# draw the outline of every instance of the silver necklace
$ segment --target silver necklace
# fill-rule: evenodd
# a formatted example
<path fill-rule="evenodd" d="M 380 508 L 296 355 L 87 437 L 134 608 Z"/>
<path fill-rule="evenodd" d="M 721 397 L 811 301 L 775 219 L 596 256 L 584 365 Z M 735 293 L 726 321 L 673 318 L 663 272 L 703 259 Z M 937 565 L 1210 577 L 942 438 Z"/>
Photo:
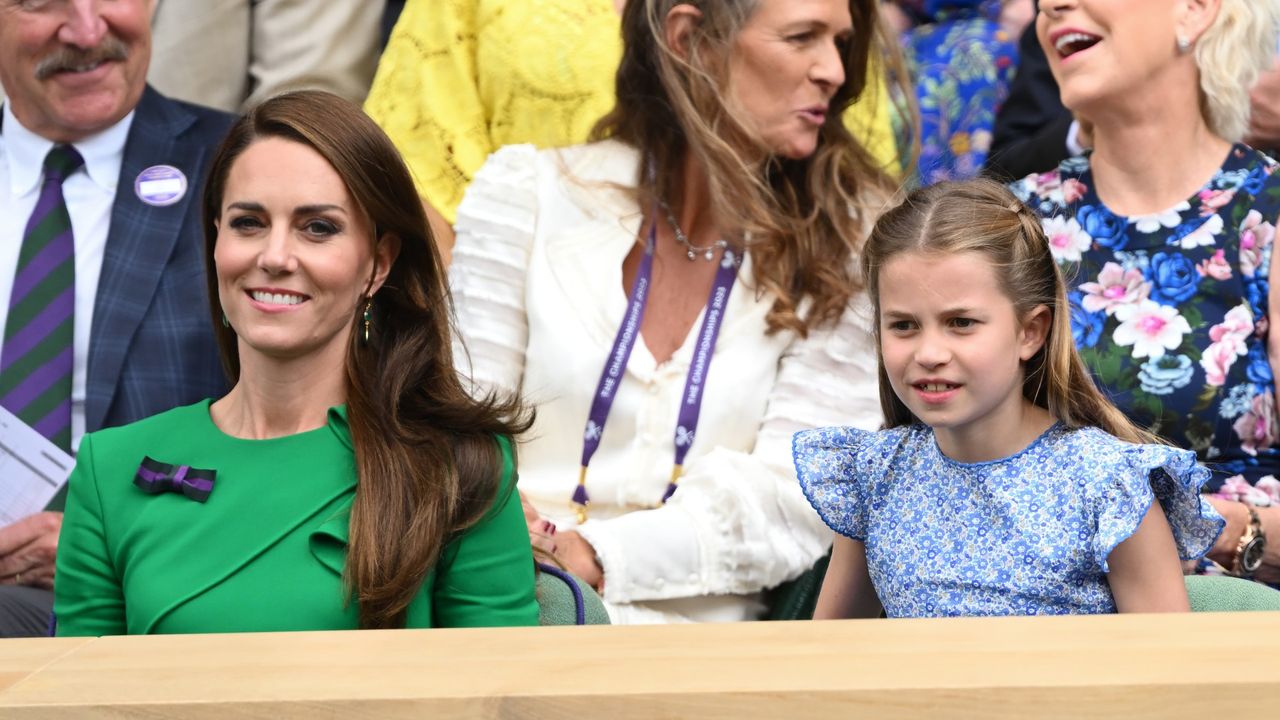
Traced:
<path fill-rule="evenodd" d="M 677 222 L 669 205 L 664 201 L 659 201 L 678 243 L 686 249 L 686 255 L 689 261 L 693 262 L 700 253 L 708 263 L 714 260 L 714 254 L 717 249 L 724 250 L 728 245 L 727 241 L 719 239 L 707 246 L 700 246 L 692 244 Z"/>

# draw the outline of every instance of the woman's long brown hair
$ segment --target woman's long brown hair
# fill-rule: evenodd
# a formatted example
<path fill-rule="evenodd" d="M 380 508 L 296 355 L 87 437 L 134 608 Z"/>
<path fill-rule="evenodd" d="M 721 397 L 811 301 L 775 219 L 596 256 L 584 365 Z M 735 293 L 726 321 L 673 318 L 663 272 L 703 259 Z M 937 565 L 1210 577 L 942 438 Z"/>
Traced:
<path fill-rule="evenodd" d="M 846 79 L 835 94 L 814 155 L 799 161 L 773 156 L 724 97 L 731 46 L 762 0 L 628 0 L 622 18 L 624 52 L 616 77 L 616 106 L 592 131 L 593 140 L 614 139 L 639 149 L 653 164 L 653 181 L 643 167 L 637 180 L 640 207 L 679 196 L 682 161 L 690 152 L 703 164 L 709 179 L 712 206 L 723 210 L 716 216 L 723 233 L 750 240 L 755 285 L 776 298 L 767 319 L 770 333 L 786 328 L 804 334 L 816 325 L 837 319 L 862 286 L 854 260 L 872 220 L 894 192 L 895 184 L 843 123 L 844 111 L 867 89 L 869 69 L 881 58 L 905 78 L 896 44 L 889 40 L 879 20 L 877 0 L 849 0 L 853 31 L 842 58 Z M 673 6 L 690 3 L 703 15 L 688 41 L 688 56 L 682 57 L 665 42 L 665 19 Z M 802 314 L 801 303 L 806 299 L 812 303 Z"/>
<path fill-rule="evenodd" d="M 1132 423 L 1097 387 L 1074 346 L 1065 281 L 1052 255 L 1041 221 L 1005 187 L 991 180 L 978 180 L 940 183 L 913 191 L 901 204 L 885 213 L 875 225 L 862 256 L 863 271 L 875 312 L 877 347 L 880 339 L 880 269 L 894 257 L 906 252 L 933 253 L 946 255 L 971 252 L 983 255 L 992 264 L 1003 291 L 1021 321 L 1038 307 L 1047 307 L 1052 317 L 1044 345 L 1024 366 L 1023 396 L 1046 410 L 1068 427 L 1095 426 L 1122 440 L 1137 443 L 1164 443 L 1159 438 Z M 879 392 L 887 428 L 919 422 L 892 390 L 880 351 Z"/>
<path fill-rule="evenodd" d="M 358 484 L 351 512 L 345 582 L 358 603 L 360 628 L 403 627 L 408 606 L 451 537 L 479 520 L 494 502 L 503 466 L 495 435 L 515 436 L 528 429 L 532 417 L 514 400 L 475 400 L 464 390 L 453 365 L 450 321 L 453 315 L 442 263 L 409 171 L 385 133 L 354 105 L 326 92 L 304 91 L 277 96 L 252 109 L 235 124 L 213 159 L 203 197 L 205 257 L 211 316 L 225 369 L 234 384 L 240 377 L 236 332 L 223 324 L 214 253 L 227 176 L 237 158 L 257 140 L 274 136 L 303 144 L 323 156 L 342 179 L 373 231 L 373 243 L 390 236 L 400 239 L 400 250 L 383 285 L 373 297 L 371 331 L 367 344 L 357 337 L 363 333 L 363 302 L 356 308 L 346 358 L 348 419 L 355 453 Z"/>

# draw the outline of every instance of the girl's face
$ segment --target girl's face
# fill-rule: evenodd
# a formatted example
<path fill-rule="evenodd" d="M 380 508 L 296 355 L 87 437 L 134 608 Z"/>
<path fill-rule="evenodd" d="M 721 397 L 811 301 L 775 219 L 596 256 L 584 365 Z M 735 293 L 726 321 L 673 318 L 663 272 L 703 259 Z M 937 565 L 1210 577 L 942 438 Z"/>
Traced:
<path fill-rule="evenodd" d="M 853 31 L 848 0 L 762 0 L 735 40 L 729 62 L 729 93 L 731 100 L 753 125 L 753 129 L 775 154 L 792 159 L 803 159 L 816 151 L 820 128 L 828 121 L 830 100 L 845 81 L 842 49 Z"/>
<path fill-rule="evenodd" d="M 284 360 L 322 354 L 337 361 L 344 358 L 352 323 L 365 297 L 378 289 L 393 259 L 391 243 L 383 242 L 375 249 L 368 224 L 336 170 L 313 148 L 274 136 L 254 142 L 234 162 L 227 176 L 220 214 L 214 257 L 223 312 L 239 337 L 242 365 L 248 352 Z"/>
<path fill-rule="evenodd" d="M 1048 312 L 1033 313 L 1024 323 L 1001 287 L 993 267 L 987 257 L 975 252 L 946 254 L 911 251 L 893 256 L 879 271 L 880 315 L 879 326 L 882 360 L 893 391 L 916 417 L 933 428 L 943 448 L 973 445 L 967 440 L 1017 436 L 1023 407 L 1023 363 L 1033 357 L 1044 343 Z"/>

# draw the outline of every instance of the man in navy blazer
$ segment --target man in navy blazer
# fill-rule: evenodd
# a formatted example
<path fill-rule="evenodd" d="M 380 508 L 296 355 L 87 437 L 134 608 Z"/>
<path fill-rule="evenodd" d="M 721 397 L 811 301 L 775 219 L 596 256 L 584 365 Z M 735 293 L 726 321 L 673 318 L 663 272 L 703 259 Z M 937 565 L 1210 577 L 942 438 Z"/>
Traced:
<path fill-rule="evenodd" d="M 82 433 L 131 422 L 171 408 L 225 393 L 227 387 L 210 324 L 203 261 L 199 192 L 207 164 L 233 119 L 223 113 L 167 99 L 144 84 L 150 57 L 149 13 L 146 0 L 67 0 L 50 3 L 0 2 L 0 82 L 9 96 L 0 115 L 0 317 L 6 316 L 27 224 L 42 189 L 44 158 L 55 145 L 72 145 L 85 162 L 61 183 L 75 241 L 74 379 L 71 392 L 71 445 L 76 448 Z M 44 634 L 52 602 L 54 559 L 61 519 L 61 497 L 46 511 L 0 528 L 0 635 Z"/>

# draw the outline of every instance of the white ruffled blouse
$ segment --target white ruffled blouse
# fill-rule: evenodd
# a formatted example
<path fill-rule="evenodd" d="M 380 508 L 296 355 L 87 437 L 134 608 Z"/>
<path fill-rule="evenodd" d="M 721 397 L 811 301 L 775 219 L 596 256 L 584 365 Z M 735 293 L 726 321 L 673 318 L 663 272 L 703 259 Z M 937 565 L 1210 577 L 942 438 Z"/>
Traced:
<path fill-rule="evenodd" d="M 800 491 L 790 460 L 791 437 L 797 430 L 833 425 L 875 429 L 881 424 L 870 308 L 861 296 L 834 327 L 822 327 L 803 339 L 788 331 L 766 336 L 766 319 L 773 297 L 752 287 L 749 252 L 730 300 L 710 368 L 700 420 L 677 492 L 665 506 L 658 506 L 672 471 L 677 410 L 698 335 L 693 331 L 669 361 L 658 365 L 642 342 L 636 342 L 589 472 L 590 519 L 577 530 L 593 545 L 604 569 L 606 603 L 616 623 L 757 619 L 763 611 L 761 591 L 798 576 L 826 551 L 832 536 Z M 621 266 L 637 237 L 643 214 L 626 191 L 638 177 L 639 153 L 615 141 L 540 152 L 530 145 L 509 146 L 492 155 L 473 181 L 459 210 L 450 279 L 462 343 L 454 347 L 460 369 L 475 382 L 475 392 L 516 392 L 537 409 L 536 423 L 519 446 L 519 487 L 542 513 L 564 530 L 577 524 L 569 503 L 577 481 L 586 419 L 601 372 L 627 305 Z"/>

